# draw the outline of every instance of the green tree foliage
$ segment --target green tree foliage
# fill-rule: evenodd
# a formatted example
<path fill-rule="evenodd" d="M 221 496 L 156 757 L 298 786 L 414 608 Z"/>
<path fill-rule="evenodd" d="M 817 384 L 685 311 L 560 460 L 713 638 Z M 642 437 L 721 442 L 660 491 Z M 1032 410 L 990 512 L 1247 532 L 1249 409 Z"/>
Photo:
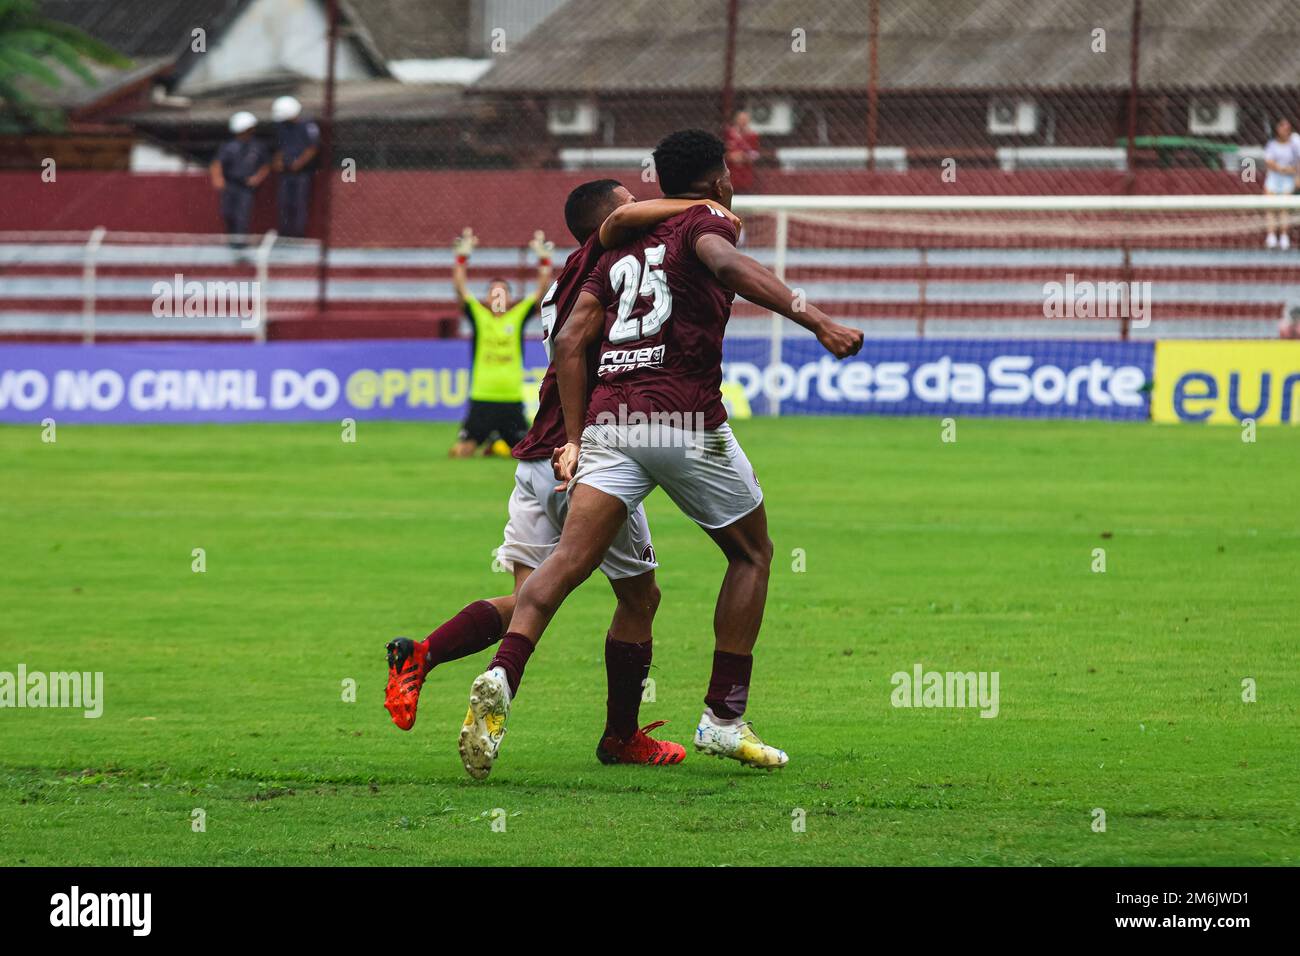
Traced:
<path fill-rule="evenodd" d="M 91 86 L 97 82 L 86 61 L 121 68 L 130 67 L 131 60 L 75 27 L 43 17 L 35 0 L 0 0 L 0 132 L 30 130 L 57 131 L 65 125 L 63 110 L 38 104 L 24 88 L 25 81 L 33 80 L 55 90 L 64 83 L 57 66 L 61 66 Z"/>

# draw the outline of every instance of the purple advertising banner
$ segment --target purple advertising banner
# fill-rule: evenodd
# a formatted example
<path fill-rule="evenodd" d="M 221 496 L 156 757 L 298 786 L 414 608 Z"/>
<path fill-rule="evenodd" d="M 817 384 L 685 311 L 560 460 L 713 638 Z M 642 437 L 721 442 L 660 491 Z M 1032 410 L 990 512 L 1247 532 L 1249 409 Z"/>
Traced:
<path fill-rule="evenodd" d="M 38 423 L 47 416 L 61 423 L 125 423 L 261 422 L 357 419 L 401 419 L 452 421 L 462 419 L 469 395 L 469 343 L 457 340 L 389 340 L 336 342 L 108 344 L 90 345 L 0 345 L 0 423 Z M 526 379 L 533 394 L 547 363 L 541 343 L 526 342 Z"/>
<path fill-rule="evenodd" d="M 277 422 L 355 419 L 462 420 L 470 390 L 470 344 L 459 339 L 325 342 L 56 345 L 0 345 L 0 422 L 35 424 L 46 418 L 73 423 Z M 771 363 L 771 344 L 765 339 L 727 339 L 723 398 L 733 405 L 742 398 L 755 414 L 771 414 L 778 402 L 780 414 L 922 414 L 1147 420 L 1154 349 L 1152 343 L 1010 340 L 869 340 L 855 359 L 836 363 L 811 339 L 785 341 L 780 363 Z M 526 396 L 534 397 L 547 360 L 540 342 L 526 341 Z"/>

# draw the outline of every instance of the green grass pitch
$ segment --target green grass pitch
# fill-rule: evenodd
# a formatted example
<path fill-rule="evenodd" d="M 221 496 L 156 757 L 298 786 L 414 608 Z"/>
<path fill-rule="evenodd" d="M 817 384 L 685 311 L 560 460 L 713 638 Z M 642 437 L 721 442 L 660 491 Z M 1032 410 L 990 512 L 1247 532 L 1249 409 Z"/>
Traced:
<path fill-rule="evenodd" d="M 458 764 L 455 742 L 469 686 L 489 655 L 451 663 L 430 676 L 414 731 L 398 732 L 383 709 L 383 643 L 395 634 L 420 636 L 471 600 L 508 590 L 508 576 L 491 571 L 512 479 L 508 461 L 447 461 L 451 426 L 361 422 L 355 445 L 341 442 L 339 426 L 59 427 L 56 444 L 42 444 L 39 426 L 0 428 L 0 671 L 103 671 L 107 704 L 99 720 L 68 710 L 0 709 L 0 865 L 445 864 L 1300 864 L 1300 677 L 1296 597 L 1300 550 L 1300 432 L 1265 428 L 1251 445 L 1234 429 L 1068 422 L 959 420 L 956 443 L 942 443 L 937 419 L 786 419 L 736 423 L 765 488 L 776 555 L 749 711 L 759 733 L 791 753 L 790 767 L 771 775 L 692 755 L 678 768 L 601 767 L 592 755 L 604 713 L 602 644 L 612 600 L 599 574 L 571 598 L 533 656 L 493 778 L 474 784 Z M 709 677 L 712 605 L 724 565 L 713 545 L 658 492 L 648 501 L 664 597 L 656 628 L 655 695 L 642 720 L 669 719 L 664 735 L 688 743 Z M 926 670 L 999 672 L 1000 712 L 891 707 L 891 675 L 920 663 Z M 206 572 L 192 572 L 193 548 L 205 549 Z M 1105 548 L 1105 573 L 1093 572 L 1094 548 Z M 343 700 L 346 680 L 356 681 L 356 703 Z M 1258 699 L 1242 701 L 1247 677 Z"/>

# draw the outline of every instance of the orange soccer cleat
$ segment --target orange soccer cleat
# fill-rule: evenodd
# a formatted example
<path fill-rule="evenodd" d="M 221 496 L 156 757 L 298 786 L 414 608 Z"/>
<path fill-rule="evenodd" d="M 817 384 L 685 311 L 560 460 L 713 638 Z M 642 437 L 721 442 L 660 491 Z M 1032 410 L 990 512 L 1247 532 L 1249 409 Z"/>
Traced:
<path fill-rule="evenodd" d="M 429 669 L 424 655 L 416 653 L 415 643 L 409 638 L 401 637 L 387 643 L 387 659 L 389 667 L 389 676 L 386 691 L 385 706 L 398 728 L 409 731 L 415 722 L 419 695 Z"/>
<path fill-rule="evenodd" d="M 629 739 L 624 741 L 613 735 L 605 735 L 598 744 L 595 754 L 602 764 L 632 764 L 673 765 L 683 761 L 686 754 L 685 747 L 670 741 L 658 740 L 648 736 L 648 732 L 664 725 L 666 721 L 656 721 L 640 729 Z"/>

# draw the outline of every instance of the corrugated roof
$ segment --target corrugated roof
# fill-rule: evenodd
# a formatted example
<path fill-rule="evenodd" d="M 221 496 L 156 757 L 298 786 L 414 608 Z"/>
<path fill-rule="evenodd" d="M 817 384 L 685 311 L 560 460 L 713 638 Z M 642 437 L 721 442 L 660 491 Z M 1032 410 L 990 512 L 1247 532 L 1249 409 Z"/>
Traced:
<path fill-rule="evenodd" d="M 385 61 L 416 59 L 432 59 L 465 56 L 468 48 L 469 29 L 468 4 L 463 0 L 342 0 L 352 14 L 352 19 L 367 32 Z"/>
<path fill-rule="evenodd" d="M 134 60 L 132 68 L 121 70 L 92 63 L 85 64 L 96 80 L 96 84 L 88 84 L 61 64 L 52 63 L 51 67 L 62 81 L 60 87 L 52 88 L 29 77 L 21 78 L 17 84 L 35 104 L 48 107 L 53 106 L 68 110 L 74 110 L 89 106 L 125 87 L 147 78 L 168 67 L 171 62 L 171 57 L 142 57 Z"/>
<path fill-rule="evenodd" d="M 405 84 L 389 79 L 340 82 L 336 89 L 336 122 L 382 117 L 386 121 L 416 120 L 461 117 L 481 111 L 482 103 L 465 100 L 459 87 L 429 84 Z M 224 125 L 233 112 L 248 109 L 264 121 L 270 114 L 270 105 L 275 97 L 290 91 L 302 102 L 305 116 L 318 117 L 323 107 L 324 83 L 303 81 L 292 87 L 266 91 L 243 90 L 195 101 L 190 107 L 154 106 L 126 116 L 128 122 L 159 126 Z"/>
<path fill-rule="evenodd" d="M 1042 88 L 1125 88 L 1128 84 L 1132 0 L 946 0 L 922 4 L 914 0 L 880 0 L 880 88 L 899 90 L 985 89 L 1024 86 Z M 479 91 L 572 92 L 717 90 L 723 82 L 726 0 L 570 0 L 474 85 Z M 1255 0 L 1245 5 L 1213 0 L 1148 0 L 1144 7 L 1141 83 L 1150 87 L 1286 86 L 1300 82 L 1300 11 L 1292 0 Z M 863 0 L 741 0 L 734 82 L 738 90 L 800 90 L 865 89 L 868 77 L 868 4 Z M 1093 51 L 1093 29 L 1105 29 L 1105 53 Z M 804 30 L 805 51 L 792 50 L 792 30 Z"/>
<path fill-rule="evenodd" d="M 40 0 L 41 14 L 51 19 L 76 26 L 131 58 L 175 56 L 188 47 L 193 29 L 200 26 L 211 33 L 225 24 L 247 0 Z"/>
<path fill-rule="evenodd" d="M 175 55 L 189 48 L 193 28 L 203 27 L 212 38 L 254 0 L 41 0 L 41 10 L 46 17 L 77 26 L 132 58 Z M 422 59 L 464 55 L 467 43 L 467 6 L 464 0 L 340 0 L 343 22 L 352 24 L 356 38 L 371 56 L 381 61 L 400 59 Z M 323 7 L 325 0 L 313 0 Z"/>

